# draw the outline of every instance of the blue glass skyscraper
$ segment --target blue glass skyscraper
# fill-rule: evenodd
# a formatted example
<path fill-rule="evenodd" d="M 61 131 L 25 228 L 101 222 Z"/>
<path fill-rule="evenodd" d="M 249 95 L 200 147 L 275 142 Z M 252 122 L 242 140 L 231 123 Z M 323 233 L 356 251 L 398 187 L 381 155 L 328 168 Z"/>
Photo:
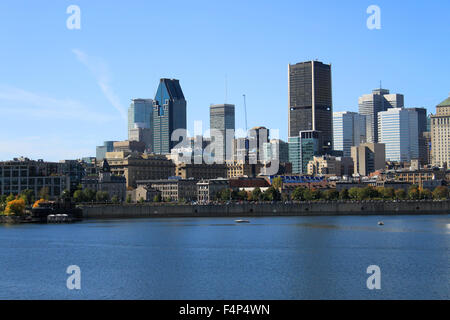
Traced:
<path fill-rule="evenodd" d="M 171 150 L 179 141 L 171 141 L 172 134 L 175 130 L 180 129 L 186 130 L 187 126 L 186 106 L 187 104 L 178 79 L 161 79 L 153 104 L 153 152 L 156 154 L 169 154 Z"/>

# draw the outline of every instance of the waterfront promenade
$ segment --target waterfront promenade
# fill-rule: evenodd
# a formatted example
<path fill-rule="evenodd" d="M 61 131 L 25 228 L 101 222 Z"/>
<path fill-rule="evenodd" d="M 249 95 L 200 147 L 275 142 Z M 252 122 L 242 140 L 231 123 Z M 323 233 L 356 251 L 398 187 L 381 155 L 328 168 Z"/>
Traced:
<path fill-rule="evenodd" d="M 83 211 L 83 217 L 88 219 L 111 218 L 168 217 L 243 217 L 298 216 L 326 216 L 349 215 L 423 215 L 450 214 L 450 200 L 442 201 L 429 201 L 421 200 L 419 201 L 334 201 L 300 202 L 252 203 L 251 202 L 239 203 L 196 205 L 172 204 L 125 204 L 115 205 L 111 204 L 95 205 L 81 205 L 80 207 Z"/>

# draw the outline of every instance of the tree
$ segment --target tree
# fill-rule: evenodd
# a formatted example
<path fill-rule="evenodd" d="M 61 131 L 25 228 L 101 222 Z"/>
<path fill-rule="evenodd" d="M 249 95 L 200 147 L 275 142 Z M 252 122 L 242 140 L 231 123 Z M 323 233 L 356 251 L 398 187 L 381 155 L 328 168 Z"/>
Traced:
<path fill-rule="evenodd" d="M 107 192 L 103 191 L 97 191 L 96 195 L 95 196 L 97 202 L 105 202 L 109 200 L 109 194 Z"/>
<path fill-rule="evenodd" d="M 66 200 L 70 199 L 70 191 L 67 189 L 66 189 L 62 192 L 61 197 L 62 199 Z"/>
<path fill-rule="evenodd" d="M 44 187 L 42 188 L 41 188 L 38 195 L 40 199 L 43 199 L 48 200 L 49 198 L 49 189 L 48 187 Z"/>
<path fill-rule="evenodd" d="M 28 189 L 23 191 L 22 192 L 20 196 L 22 198 L 23 198 L 27 206 L 34 202 L 34 191 Z"/>
<path fill-rule="evenodd" d="M 259 201 L 261 199 L 262 193 L 260 188 L 258 187 L 254 189 L 251 194 L 251 200 L 254 201 Z"/>
<path fill-rule="evenodd" d="M 405 190 L 403 189 L 397 189 L 395 192 L 395 198 L 398 200 L 404 200 L 406 198 L 407 194 Z"/>
<path fill-rule="evenodd" d="M 75 202 L 79 203 L 84 201 L 84 194 L 82 190 L 76 190 L 74 193 L 73 197 Z"/>
<path fill-rule="evenodd" d="M 414 185 L 409 188 L 408 195 L 409 199 L 414 200 L 418 200 L 420 197 L 420 193 L 419 188 L 415 185 Z"/>
<path fill-rule="evenodd" d="M 342 200 L 346 200 L 350 199 L 349 193 L 348 189 L 344 189 L 342 190 L 341 190 L 339 194 L 339 198 Z"/>
<path fill-rule="evenodd" d="M 111 199 L 112 203 L 117 204 L 121 201 L 120 200 L 118 196 L 116 195 L 114 195 Z"/>
<path fill-rule="evenodd" d="M 277 177 L 272 180 L 272 185 L 276 190 L 281 191 L 283 183 L 283 181 L 281 177 Z"/>
<path fill-rule="evenodd" d="M 298 187 L 296 187 L 292 193 L 292 195 L 291 196 L 294 201 L 300 201 L 304 200 L 303 193 L 304 188 Z"/>
<path fill-rule="evenodd" d="M 138 203 L 143 204 L 145 201 L 143 197 L 140 197 L 138 201 Z"/>
<path fill-rule="evenodd" d="M 428 200 L 433 199 L 433 195 L 431 191 L 428 189 L 421 189 L 420 192 L 420 198 L 426 200 Z"/>
<path fill-rule="evenodd" d="M 386 199 L 391 200 L 395 198 L 395 189 L 391 187 L 387 187 L 389 188 L 383 188 L 382 195 L 383 198 Z"/>
<path fill-rule="evenodd" d="M 26 204 L 24 199 L 16 199 L 18 200 L 13 200 L 7 203 L 6 209 L 5 210 L 5 214 L 9 216 L 12 215 L 20 215 L 24 214 Z"/>
<path fill-rule="evenodd" d="M 162 201 L 161 194 L 158 194 L 154 196 L 153 201 L 154 202 L 158 203 Z M 130 197 L 130 201 L 131 203 L 131 199 Z"/>
<path fill-rule="evenodd" d="M 350 198 L 350 199 L 354 200 L 358 200 L 359 196 L 359 188 L 355 187 L 352 187 L 348 192 L 348 194 Z"/>
<path fill-rule="evenodd" d="M 273 186 L 271 186 L 265 191 L 264 196 L 266 200 L 271 201 L 279 201 L 281 198 L 280 192 Z"/>
<path fill-rule="evenodd" d="M 128 194 L 126 199 L 125 202 L 127 203 L 131 203 L 131 194 Z M 159 202 L 162 200 L 160 199 L 161 200 L 157 202 Z"/>
<path fill-rule="evenodd" d="M 231 199 L 232 191 L 230 189 L 226 188 L 218 192 L 217 197 L 218 200 L 227 201 Z"/>
<path fill-rule="evenodd" d="M 91 202 L 95 200 L 96 196 L 96 192 L 90 189 L 85 189 L 81 192 L 83 192 L 83 201 L 87 202 Z"/>
<path fill-rule="evenodd" d="M 33 205 L 32 208 L 37 208 L 39 207 L 41 203 L 45 203 L 47 201 L 44 199 L 39 199 L 41 200 L 37 200 Z"/>
<path fill-rule="evenodd" d="M 433 192 L 433 198 L 437 200 L 444 200 L 449 198 L 449 190 L 447 187 L 443 186 L 437 186 Z"/>
<path fill-rule="evenodd" d="M 330 201 L 334 201 L 339 199 L 339 192 L 335 189 L 330 189 L 325 191 L 324 190 L 323 196 L 326 200 Z"/>
<path fill-rule="evenodd" d="M 308 188 L 305 188 L 303 191 L 303 196 L 304 200 L 309 201 L 315 200 L 314 199 L 315 196 L 312 190 Z"/>

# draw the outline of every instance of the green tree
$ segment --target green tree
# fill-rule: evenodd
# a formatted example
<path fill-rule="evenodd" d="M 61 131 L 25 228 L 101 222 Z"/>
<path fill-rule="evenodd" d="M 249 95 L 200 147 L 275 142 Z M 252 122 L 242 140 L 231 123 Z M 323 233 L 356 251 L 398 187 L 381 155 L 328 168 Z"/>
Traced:
<path fill-rule="evenodd" d="M 97 191 L 96 195 L 95 196 L 96 201 L 99 202 L 105 202 L 109 200 L 109 194 L 107 192 L 103 191 Z"/>
<path fill-rule="evenodd" d="M 339 199 L 344 200 L 349 200 L 350 198 L 349 194 L 349 190 L 348 189 L 344 189 L 340 191 L 339 195 Z"/>
<path fill-rule="evenodd" d="M 223 201 L 227 201 L 231 199 L 231 195 L 232 193 L 230 189 L 226 188 L 227 189 L 223 189 L 220 193 L 219 199 Z"/>
<path fill-rule="evenodd" d="M 264 198 L 268 201 L 278 201 L 281 199 L 281 195 L 280 193 L 275 187 L 271 186 L 264 192 Z"/>
<path fill-rule="evenodd" d="M 22 191 L 22 192 L 20 196 L 25 201 L 26 205 L 30 205 L 30 204 L 34 203 L 35 198 L 34 191 L 29 189 Z"/>
<path fill-rule="evenodd" d="M 395 198 L 395 189 L 391 187 L 387 187 L 389 188 L 383 188 L 382 195 L 383 199 L 386 199 L 391 200 Z"/>
<path fill-rule="evenodd" d="M 83 192 L 83 201 L 88 202 L 96 201 L 95 200 L 96 196 L 96 192 L 90 189 L 85 189 L 81 192 Z"/>
<path fill-rule="evenodd" d="M 406 199 L 407 195 L 406 191 L 403 189 L 398 189 L 396 190 L 395 191 L 395 198 L 398 200 L 402 200 Z"/>
<path fill-rule="evenodd" d="M 253 201 L 257 201 L 261 200 L 262 194 L 261 189 L 258 187 L 254 189 L 251 194 L 251 200 Z"/>
<path fill-rule="evenodd" d="M 126 197 L 126 203 L 128 203 L 128 204 L 132 202 L 132 198 L 130 194 L 129 193 Z"/>
<path fill-rule="evenodd" d="M 358 200 L 359 198 L 359 188 L 355 187 L 352 187 L 348 192 L 349 198 L 353 200 Z"/>
<path fill-rule="evenodd" d="M 431 191 L 428 189 L 421 189 L 420 192 L 420 198 L 426 200 L 428 200 L 433 199 L 433 195 Z"/>
<path fill-rule="evenodd" d="M 143 197 L 140 197 L 138 201 L 138 203 L 143 204 L 145 201 Z"/>
<path fill-rule="evenodd" d="M 282 189 L 283 181 L 281 177 L 277 177 L 272 180 L 272 185 L 276 190 L 281 191 Z"/>
<path fill-rule="evenodd" d="M 114 195 L 111 199 L 112 203 L 116 204 L 120 203 L 120 200 L 118 196 L 116 195 Z"/>
<path fill-rule="evenodd" d="M 303 191 L 303 196 L 304 200 L 309 201 L 310 201 L 314 200 L 315 196 L 313 192 L 310 188 L 305 188 Z"/>
<path fill-rule="evenodd" d="M 414 185 L 410 187 L 408 193 L 408 198 L 412 200 L 419 200 L 420 198 L 420 193 L 419 188 L 415 185 Z"/>
<path fill-rule="evenodd" d="M 66 200 L 71 198 L 70 193 L 70 191 L 66 189 L 66 190 L 63 191 L 61 195 L 61 198 Z"/>
<path fill-rule="evenodd" d="M 292 193 L 291 198 L 292 196 L 292 200 L 297 201 L 303 201 L 304 199 L 303 194 L 304 188 L 298 187 L 296 187 Z"/>
<path fill-rule="evenodd" d="M 38 194 L 40 199 L 43 199 L 48 200 L 49 198 L 49 189 L 48 187 L 44 187 L 40 189 L 39 194 Z"/>
<path fill-rule="evenodd" d="M 75 202 L 79 203 L 84 202 L 84 194 L 82 190 L 76 190 L 74 193 L 73 197 Z"/>
<path fill-rule="evenodd" d="M 449 198 L 449 190 L 447 187 L 443 186 L 437 186 L 433 192 L 433 198 L 437 200 L 444 200 Z"/>
<path fill-rule="evenodd" d="M 158 203 L 162 201 L 162 199 L 161 194 L 156 194 L 153 199 L 153 203 L 154 202 Z"/>
<path fill-rule="evenodd" d="M 330 201 L 334 201 L 339 199 L 339 192 L 335 189 L 329 189 L 325 191 L 324 190 L 323 195 L 324 199 Z"/>

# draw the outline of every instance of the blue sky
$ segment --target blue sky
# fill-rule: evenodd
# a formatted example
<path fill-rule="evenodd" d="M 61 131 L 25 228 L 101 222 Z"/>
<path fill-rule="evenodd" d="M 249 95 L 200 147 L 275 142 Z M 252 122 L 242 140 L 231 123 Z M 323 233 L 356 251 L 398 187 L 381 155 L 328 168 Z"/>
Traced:
<path fill-rule="evenodd" d="M 450 24 L 448 19 L 450 4 L 448 0 L 419 1 L 393 0 L 265 1 L 214 1 L 139 1 L 135 0 L 123 1 L 82 0 L 60 1 L 3 0 L 0 4 L 0 111 L 3 119 L 0 129 L 0 161 L 23 155 L 36 159 L 54 160 L 78 158 L 95 155 L 95 146 L 106 140 L 124 140 L 127 136 L 126 112 L 131 98 L 153 98 L 161 77 L 179 78 L 188 103 L 188 129 L 192 133 L 194 120 L 203 120 L 205 130 L 209 125 L 209 104 L 225 102 L 225 78 L 228 84 L 227 102 L 236 104 L 236 127 L 245 128 L 242 94 L 246 94 L 249 127 L 260 125 L 279 130 L 281 138 L 287 139 L 287 64 L 316 59 L 332 64 L 334 111 L 357 110 L 357 97 L 379 86 L 379 81 L 393 92 L 404 93 L 407 107 L 426 107 L 433 113 L 436 105 L 447 97 L 450 91 Z M 81 8 L 81 30 L 70 30 L 66 28 L 67 7 L 74 4 Z M 381 8 L 381 30 L 368 30 L 366 8 L 373 3 Z"/>

